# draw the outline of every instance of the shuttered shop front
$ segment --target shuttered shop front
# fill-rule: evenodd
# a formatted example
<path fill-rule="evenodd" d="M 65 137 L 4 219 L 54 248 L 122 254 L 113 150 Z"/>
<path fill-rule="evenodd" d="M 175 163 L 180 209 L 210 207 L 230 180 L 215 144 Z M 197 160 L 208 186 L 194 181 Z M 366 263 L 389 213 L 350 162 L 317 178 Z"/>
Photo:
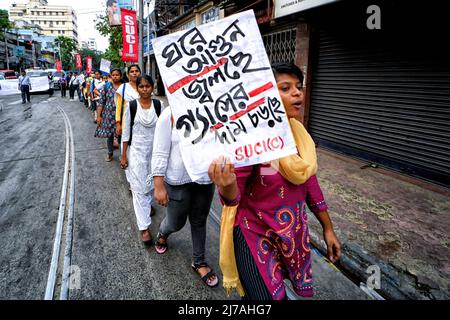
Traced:
<path fill-rule="evenodd" d="M 448 52 L 444 47 L 444 38 L 435 37 L 444 30 L 436 30 L 436 25 L 422 20 L 423 27 L 420 33 L 397 28 L 393 23 L 384 31 L 362 30 L 360 20 L 343 26 L 330 20 L 326 24 L 316 23 L 314 27 L 311 95 L 309 129 L 318 145 L 348 154 L 450 187 L 450 64 Z"/>

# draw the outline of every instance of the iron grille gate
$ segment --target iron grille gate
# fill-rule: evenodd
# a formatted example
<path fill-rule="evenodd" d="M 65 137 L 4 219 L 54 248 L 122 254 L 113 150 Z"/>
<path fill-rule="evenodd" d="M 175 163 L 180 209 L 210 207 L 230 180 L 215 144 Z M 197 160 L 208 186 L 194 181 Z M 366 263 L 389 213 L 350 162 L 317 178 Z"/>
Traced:
<path fill-rule="evenodd" d="M 295 59 L 296 33 L 296 29 L 294 28 L 273 32 L 263 35 L 263 40 L 265 48 L 269 58 L 270 63 L 285 62 L 294 63 Z"/>

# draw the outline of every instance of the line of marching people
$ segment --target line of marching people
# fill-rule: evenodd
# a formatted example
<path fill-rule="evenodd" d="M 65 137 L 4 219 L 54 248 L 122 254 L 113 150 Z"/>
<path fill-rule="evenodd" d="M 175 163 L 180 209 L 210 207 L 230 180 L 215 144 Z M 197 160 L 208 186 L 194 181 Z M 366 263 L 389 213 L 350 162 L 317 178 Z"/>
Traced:
<path fill-rule="evenodd" d="M 95 137 L 106 138 L 108 150 L 105 160 L 109 162 L 113 160 L 115 138 L 120 144 L 120 166 L 125 171 L 131 193 L 137 224 L 141 234 L 141 239 L 145 245 L 153 245 L 153 237 L 150 230 L 153 215 L 156 211 L 154 206 L 155 200 L 159 204 L 167 207 L 167 213 L 160 226 L 155 241 L 156 253 L 163 254 L 168 250 L 167 240 L 169 235 L 182 229 L 189 217 L 191 228 L 193 251 L 193 260 L 192 267 L 207 286 L 216 287 L 219 282 L 218 276 L 207 263 L 205 259 L 206 225 L 215 187 L 207 175 L 202 181 L 192 182 L 184 167 L 178 145 L 177 135 L 173 130 L 170 108 L 165 108 L 161 101 L 152 97 L 154 86 L 153 79 L 147 75 L 142 75 L 138 65 L 130 65 L 125 76 L 120 69 L 111 69 L 110 80 L 102 83 L 99 74 L 95 73 L 94 79 L 85 82 L 89 88 L 91 110 L 96 113 L 96 126 Z"/>
<path fill-rule="evenodd" d="M 182 229 L 189 218 L 192 241 L 192 268 L 207 286 L 216 287 L 219 282 L 218 276 L 205 260 L 206 224 L 216 186 L 223 205 L 220 247 L 220 264 L 223 275 L 223 285 L 229 292 L 235 288 L 243 298 L 255 300 L 287 299 L 283 279 L 288 278 L 297 294 L 308 297 L 313 295 L 311 268 L 311 256 L 307 223 L 306 207 L 310 208 L 323 227 L 323 236 L 328 248 L 327 256 L 333 263 L 340 258 L 340 244 L 334 232 L 323 195 L 316 177 L 317 165 L 314 142 L 299 120 L 303 101 L 303 74 L 298 67 L 288 64 L 276 64 L 273 69 L 278 88 L 299 153 L 269 163 L 237 168 L 227 159 L 220 157 L 211 163 L 208 173 L 194 182 L 188 175 L 181 156 L 179 141 L 170 107 L 165 108 L 162 102 L 152 97 L 154 82 L 150 76 L 142 74 L 138 65 L 129 66 L 125 76 L 120 69 L 111 69 L 110 79 L 105 81 L 97 71 L 92 79 L 85 80 L 85 88 L 89 88 L 86 102 L 94 114 L 97 127 L 94 136 L 107 139 L 108 153 L 105 160 L 109 162 L 113 160 L 114 138 L 120 143 L 120 166 L 125 172 L 130 187 L 137 224 L 144 244 L 153 245 L 157 254 L 165 254 L 169 249 L 169 239 L 171 234 Z M 158 228 L 158 232 L 154 240 L 150 231 L 155 203 L 167 208 L 165 216 Z"/>

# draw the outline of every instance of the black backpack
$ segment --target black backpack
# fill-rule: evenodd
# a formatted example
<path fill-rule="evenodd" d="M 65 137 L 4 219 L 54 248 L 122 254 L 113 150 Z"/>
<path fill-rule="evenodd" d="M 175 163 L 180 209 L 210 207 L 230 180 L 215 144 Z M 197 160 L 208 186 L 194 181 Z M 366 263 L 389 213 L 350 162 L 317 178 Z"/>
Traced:
<path fill-rule="evenodd" d="M 130 135 L 128 143 L 128 147 L 129 146 L 131 145 L 132 137 L 132 133 L 134 122 L 135 117 L 137 110 L 137 100 L 131 100 L 129 104 L 131 117 L 130 126 Z M 161 104 L 160 100 L 156 99 L 152 99 L 152 103 L 155 109 L 155 111 L 158 118 L 161 112 Z"/>

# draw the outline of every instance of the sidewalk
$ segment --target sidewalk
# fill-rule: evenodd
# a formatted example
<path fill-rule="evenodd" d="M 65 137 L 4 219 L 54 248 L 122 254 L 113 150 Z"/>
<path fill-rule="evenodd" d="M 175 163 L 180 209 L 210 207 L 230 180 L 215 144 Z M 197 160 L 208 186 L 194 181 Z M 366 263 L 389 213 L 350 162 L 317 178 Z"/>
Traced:
<path fill-rule="evenodd" d="M 319 166 L 319 180 L 327 201 L 336 232 L 343 246 L 343 256 L 338 267 L 359 281 L 365 282 L 371 274 L 366 272 L 369 266 L 376 265 L 380 267 L 381 275 L 381 289 L 376 291 L 388 299 L 450 299 L 450 189 L 442 187 L 383 169 L 370 167 L 362 169 L 367 163 L 318 148 Z M 322 233 L 320 226 L 314 218 L 309 220 L 313 243 L 323 252 L 324 246 L 317 236 Z"/>

